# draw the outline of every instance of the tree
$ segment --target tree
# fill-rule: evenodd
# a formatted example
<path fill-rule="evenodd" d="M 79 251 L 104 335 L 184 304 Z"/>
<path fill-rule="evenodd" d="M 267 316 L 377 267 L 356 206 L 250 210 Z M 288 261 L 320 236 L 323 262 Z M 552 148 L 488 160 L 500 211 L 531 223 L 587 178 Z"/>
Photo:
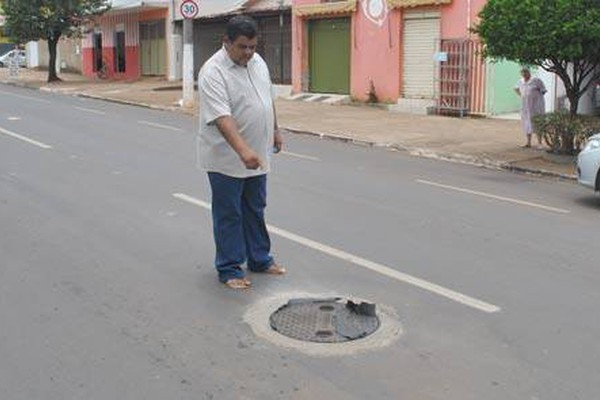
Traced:
<path fill-rule="evenodd" d="M 82 30 L 94 17 L 102 14 L 110 8 L 110 0 L 3 0 L 3 7 L 6 18 L 6 27 L 9 35 L 18 42 L 43 39 L 47 40 L 49 53 L 48 82 L 60 80 L 56 72 L 56 63 L 57 45 L 61 36 L 74 37 L 80 35 Z"/>
<path fill-rule="evenodd" d="M 485 46 L 484 55 L 494 59 L 504 59 L 517 62 L 523 65 L 534 65 L 556 74 L 564 84 L 570 104 L 570 115 L 576 115 L 581 96 L 595 83 L 600 79 L 600 6 L 599 0 L 489 0 L 479 14 L 480 21 L 473 31 L 478 34 Z"/>

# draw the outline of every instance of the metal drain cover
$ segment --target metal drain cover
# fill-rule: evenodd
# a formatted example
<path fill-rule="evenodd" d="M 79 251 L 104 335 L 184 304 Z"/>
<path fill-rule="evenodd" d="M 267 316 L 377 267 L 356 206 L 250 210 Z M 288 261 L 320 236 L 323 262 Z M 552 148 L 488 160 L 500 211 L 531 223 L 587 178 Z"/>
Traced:
<path fill-rule="evenodd" d="M 293 299 L 273 313 L 270 317 L 270 324 L 272 329 L 288 337 L 304 341 L 323 343 L 337 343 L 346 342 L 363 338 L 375 332 L 380 327 L 380 321 L 375 312 L 375 305 L 368 303 L 355 303 L 341 298 L 313 299 Z"/>

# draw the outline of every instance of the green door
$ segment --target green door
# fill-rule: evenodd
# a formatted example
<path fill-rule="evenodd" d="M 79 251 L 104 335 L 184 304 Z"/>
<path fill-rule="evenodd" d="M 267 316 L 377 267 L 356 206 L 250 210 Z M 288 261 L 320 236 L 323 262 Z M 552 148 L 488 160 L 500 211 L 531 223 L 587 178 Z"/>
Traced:
<path fill-rule="evenodd" d="M 346 18 L 334 18 L 309 21 L 309 44 L 310 92 L 348 94 L 350 86 L 350 21 Z"/>
<path fill-rule="evenodd" d="M 165 24 L 164 19 L 156 21 L 140 23 L 140 53 L 141 75 L 166 75 L 166 53 Z"/>

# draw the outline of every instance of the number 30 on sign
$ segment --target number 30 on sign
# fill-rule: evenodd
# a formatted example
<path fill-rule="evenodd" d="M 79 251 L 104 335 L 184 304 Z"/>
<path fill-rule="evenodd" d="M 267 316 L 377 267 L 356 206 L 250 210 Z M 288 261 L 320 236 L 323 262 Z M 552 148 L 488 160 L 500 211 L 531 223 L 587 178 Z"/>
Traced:
<path fill-rule="evenodd" d="M 191 19 L 195 17 L 198 13 L 199 9 L 197 3 L 193 0 L 184 0 L 181 5 L 180 9 L 181 13 L 184 18 Z"/>

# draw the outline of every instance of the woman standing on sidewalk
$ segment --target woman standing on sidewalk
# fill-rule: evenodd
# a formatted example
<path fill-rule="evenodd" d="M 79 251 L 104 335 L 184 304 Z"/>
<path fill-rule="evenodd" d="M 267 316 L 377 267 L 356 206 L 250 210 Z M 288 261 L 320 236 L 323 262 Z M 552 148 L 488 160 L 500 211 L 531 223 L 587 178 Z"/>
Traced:
<path fill-rule="evenodd" d="M 517 84 L 514 89 L 516 93 L 522 98 L 521 113 L 521 118 L 523 130 L 526 136 L 526 144 L 522 147 L 531 148 L 531 138 L 533 131 L 533 124 L 532 120 L 535 115 L 545 114 L 545 105 L 544 96 L 546 89 L 543 82 L 538 78 L 532 78 L 529 68 L 522 68 L 521 73 L 522 78 Z M 539 146 L 542 147 L 541 135 L 537 135 Z"/>

